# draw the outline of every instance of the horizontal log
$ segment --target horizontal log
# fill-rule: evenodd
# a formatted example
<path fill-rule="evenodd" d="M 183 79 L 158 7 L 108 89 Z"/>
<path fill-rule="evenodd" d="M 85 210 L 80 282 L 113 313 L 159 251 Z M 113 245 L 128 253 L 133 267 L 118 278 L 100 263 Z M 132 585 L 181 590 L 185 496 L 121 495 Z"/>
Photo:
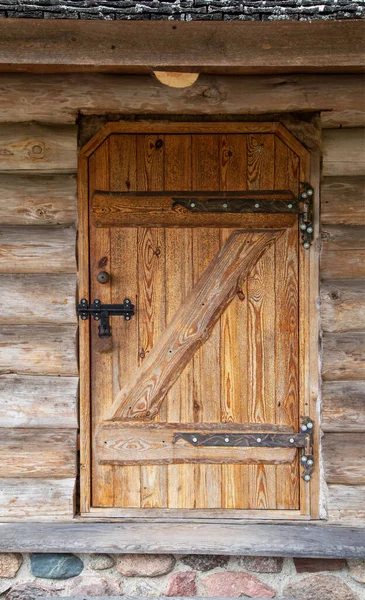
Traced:
<path fill-rule="evenodd" d="M 98 74 L 57 75 L 1 74 L 0 78 L 2 105 L 0 121 L 17 123 L 31 120 L 59 124 L 75 124 L 78 114 L 184 114 L 188 115 L 205 114 L 247 114 L 256 115 L 270 112 L 323 111 L 321 115 L 322 125 L 335 127 L 346 125 L 343 111 L 351 115 L 351 126 L 361 126 L 364 120 L 363 107 L 363 78 L 362 74 L 285 75 L 263 76 L 227 76 L 201 75 L 195 85 L 181 90 L 161 85 L 154 77 L 149 76 Z"/>
<path fill-rule="evenodd" d="M 350 523 L 363 528 L 365 517 L 365 486 L 356 486 L 328 484 L 327 505 L 328 517 L 330 521 L 337 522 L 344 524 Z"/>
<path fill-rule="evenodd" d="M 328 129 L 323 132 L 323 175 L 328 176 L 358 176 L 365 175 L 365 163 L 364 159 L 365 153 L 365 128 L 348 128 L 346 129 Z"/>
<path fill-rule="evenodd" d="M 214 464 L 271 464 L 292 463 L 297 452 L 295 448 L 260 448 L 254 447 L 248 448 L 237 446 L 226 447 L 222 446 L 195 446 L 181 438 L 175 441 L 175 434 L 179 432 L 206 434 L 220 433 L 237 434 L 243 435 L 249 433 L 276 433 L 279 428 L 263 426 L 254 427 L 235 424 L 206 424 L 202 425 L 177 423 L 125 423 L 105 422 L 99 427 L 95 442 L 95 448 L 97 459 L 100 464 L 132 465 L 201 463 Z M 286 433 L 288 440 L 292 434 L 291 428 L 280 428 L 279 433 Z"/>
<path fill-rule="evenodd" d="M 351 485 L 361 485 L 365 484 L 365 433 L 353 433 L 349 434 L 345 432 L 343 433 L 326 433 L 322 441 L 325 475 L 327 483 Z"/>
<path fill-rule="evenodd" d="M 42 325 L 32 326 L 14 325 L 0 326 L 0 373 L 36 374 L 45 375 L 59 375 L 70 376 L 78 374 L 76 349 L 76 327 L 71 325 L 65 326 L 56 326 Z"/>
<path fill-rule="evenodd" d="M 75 478 L 63 479 L 26 479 L 22 478 L 16 478 L 2 479 L 0 482 L 0 518 L 19 519 L 25 520 L 34 518 L 39 519 L 67 517 L 71 519 L 74 513 Z"/>
<path fill-rule="evenodd" d="M 335 333 L 326 333 L 323 337 L 323 353 L 322 374 L 323 380 L 328 381 L 365 380 L 365 333 L 345 333 L 341 334 Z"/>
<path fill-rule="evenodd" d="M 43 430 L 38 428 L 28 429 L 21 428 L 11 429 L 2 428 L 0 432 L 0 452 L 1 456 L 0 467 L 0 477 L 20 477 L 29 478 L 33 477 L 58 478 L 67 478 L 76 476 L 76 431 L 68 429 L 55 429 Z"/>
<path fill-rule="evenodd" d="M 67 225 L 76 223 L 77 198 L 76 185 L 76 176 L 72 174 L 60 174 L 50 175 L 44 174 L 0 173 L 0 222 L 4 225 Z"/>
<path fill-rule="evenodd" d="M 63 324 L 76 323 L 76 287 L 77 279 L 76 275 L 46 275 L 2 274 L 0 278 L 0 288 L 2 292 L 2 309 L 0 315 L 0 324 L 7 324 L 13 322 L 17 324 Z"/>
<path fill-rule="evenodd" d="M 365 431 L 365 382 L 348 381 L 342 382 L 324 382 L 322 388 L 322 429 L 326 432 L 358 432 Z"/>
<path fill-rule="evenodd" d="M 326 111 L 321 113 L 321 122 L 322 128 L 327 129 L 339 128 L 360 127 L 365 127 L 365 115 L 364 111 L 357 109 L 352 110 L 344 108 L 342 109 L 337 109 L 330 111 Z"/>
<path fill-rule="evenodd" d="M 341 225 L 323 225 L 321 233 L 323 251 L 351 250 L 365 249 L 365 226 Z"/>
<path fill-rule="evenodd" d="M 334 251 L 324 248 L 321 254 L 320 267 L 320 274 L 322 279 L 328 279 L 333 280 L 350 278 L 353 279 L 363 279 L 365 276 L 365 250 L 348 250 Z"/>
<path fill-rule="evenodd" d="M 354 177 L 338 176 L 340 177 L 325 177 L 321 185 L 321 221 L 323 225 L 365 225 L 365 180 L 364 176 Z"/>
<path fill-rule="evenodd" d="M 155 21 L 79 21 L 71 20 L 52 22 L 37 20 L 19 22 L 16 18 L 0 24 L 0 71 L 67 72 L 72 71 L 147 72 L 151 69 L 172 71 L 207 70 L 246 73 L 312 71 L 363 71 L 363 30 L 359 21 L 331 21 L 297 22 L 289 21 L 263 22 L 249 22 L 237 21 L 229 23 L 220 22 L 180 23 L 172 28 L 171 22 Z"/>
<path fill-rule="evenodd" d="M 0 375 L 0 428 L 13 427 L 74 428 L 78 427 L 77 406 L 78 378 L 74 377 L 21 376 L 17 375 Z"/>
<path fill-rule="evenodd" d="M 35 273 L 76 273 L 76 232 L 73 227 L 65 228 L 55 228 L 35 226 L 31 227 L 24 226 L 14 227 L 0 227 L 0 273 Z"/>
<path fill-rule="evenodd" d="M 77 127 L 67 125 L 49 125 L 4 123 L 1 127 L 0 134 L 0 171 L 17 171 L 30 172 L 34 171 L 75 172 L 77 167 Z"/>
<path fill-rule="evenodd" d="M 70 523 L 0 523 L 0 552 L 46 552 L 109 553 L 113 554 L 132 553 L 214 554 L 250 556 L 275 556 L 325 558 L 362 558 L 365 554 L 365 528 L 328 526 L 324 524 L 307 524 L 239 523 L 235 522 L 219 523 L 140 522 L 112 523 L 82 522 L 76 520 Z"/>
<path fill-rule="evenodd" d="M 365 331 L 365 282 L 362 280 L 351 280 L 323 281 L 320 288 L 321 300 L 321 320 L 323 332 L 332 332 Z"/>

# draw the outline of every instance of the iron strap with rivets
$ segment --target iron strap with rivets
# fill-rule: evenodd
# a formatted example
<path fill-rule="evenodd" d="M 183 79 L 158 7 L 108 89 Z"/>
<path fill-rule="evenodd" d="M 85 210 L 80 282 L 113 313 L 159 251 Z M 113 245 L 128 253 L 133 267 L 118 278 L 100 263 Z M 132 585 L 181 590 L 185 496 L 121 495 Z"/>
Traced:
<path fill-rule="evenodd" d="M 181 438 L 193 446 L 216 446 L 239 447 L 258 447 L 287 448 L 289 447 L 302 448 L 306 447 L 308 434 L 302 432 L 293 434 L 275 433 L 256 434 L 254 433 L 198 433 L 174 432 L 174 442 Z"/>

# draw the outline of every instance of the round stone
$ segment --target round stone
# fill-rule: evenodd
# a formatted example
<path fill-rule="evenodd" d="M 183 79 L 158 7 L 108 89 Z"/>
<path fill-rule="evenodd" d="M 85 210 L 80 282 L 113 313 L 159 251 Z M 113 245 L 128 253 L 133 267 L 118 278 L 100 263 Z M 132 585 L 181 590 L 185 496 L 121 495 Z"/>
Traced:
<path fill-rule="evenodd" d="M 114 558 L 107 554 L 96 554 L 91 556 L 90 563 L 90 567 L 95 570 L 103 570 L 108 569 L 113 567 L 115 563 Z"/>
<path fill-rule="evenodd" d="M 30 555 L 31 569 L 33 576 L 49 579 L 67 579 L 78 576 L 82 571 L 84 567 L 82 560 L 78 557 L 72 554 L 50 554 L 36 553 Z"/>
<path fill-rule="evenodd" d="M 331 575 L 320 574 L 307 577 L 306 578 L 294 581 L 286 586 L 282 595 L 285 598 L 294 598 L 298 600 L 359 600 L 359 597 L 338 577 Z"/>
<path fill-rule="evenodd" d="M 14 578 L 16 575 L 21 565 L 22 565 L 23 559 L 21 554 L 11 553 L 0 553 L 0 578 Z"/>
<path fill-rule="evenodd" d="M 138 554 L 126 554 L 118 557 L 116 564 L 116 570 L 121 574 L 127 577 L 155 577 L 166 574 L 172 571 L 176 562 L 174 557 L 171 555 L 160 555 Z"/>
<path fill-rule="evenodd" d="M 223 567 L 227 565 L 229 560 L 229 556 L 217 555 L 187 555 L 181 558 L 181 562 L 192 569 L 203 572 L 211 570 L 218 567 Z"/>

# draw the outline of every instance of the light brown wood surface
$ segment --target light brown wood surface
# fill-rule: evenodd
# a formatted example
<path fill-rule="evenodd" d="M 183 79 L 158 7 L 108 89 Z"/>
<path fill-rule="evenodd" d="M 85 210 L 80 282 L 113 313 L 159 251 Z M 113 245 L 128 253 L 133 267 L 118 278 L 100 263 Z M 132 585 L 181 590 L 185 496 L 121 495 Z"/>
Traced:
<path fill-rule="evenodd" d="M 0 443 L 1 460 L 0 467 L 0 477 L 22 477 L 26 478 L 37 477 L 60 478 L 70 478 L 76 476 L 76 457 L 75 453 L 76 431 L 69 429 L 46 429 L 5 428 L 1 430 Z"/>
<path fill-rule="evenodd" d="M 331 129 L 323 131 L 323 176 L 360 176 L 365 175 L 365 128 L 357 128 Z"/>
<path fill-rule="evenodd" d="M 321 255 L 320 266 L 320 272 L 323 279 L 333 280 L 342 279 L 358 279 L 363 280 L 365 276 L 365 251 L 361 249 L 353 250 L 328 250 L 324 247 Z"/>
<path fill-rule="evenodd" d="M 356 250 L 365 250 L 365 226 L 345 225 L 323 225 L 321 232 L 323 252 L 347 250 L 352 250 L 356 253 Z"/>
<path fill-rule="evenodd" d="M 330 281 L 326 280 L 321 283 L 321 319 L 323 331 L 332 333 L 337 332 L 359 331 L 360 332 L 365 330 L 365 282 L 361 280 L 342 279 L 344 280 Z"/>
<path fill-rule="evenodd" d="M 0 288 L 2 292 L 2 300 L 3 304 L 0 316 L 0 324 L 6 325 L 13 322 L 19 325 L 27 324 L 32 325 L 40 323 L 54 325 L 58 324 L 63 325 L 76 323 L 76 290 L 77 276 L 72 274 L 61 275 L 49 274 L 42 275 L 38 274 L 2 274 L 0 278 Z"/>
<path fill-rule="evenodd" d="M 0 375 L 0 428 L 17 427 L 70 428 L 77 429 L 78 424 L 77 405 L 78 377 L 59 377 L 16 375 Z"/>
<path fill-rule="evenodd" d="M 22 476 L 18 478 L 11 478 L 1 479 L 0 486 L 0 513 L 3 519 L 22 520 L 33 519 L 38 520 L 52 518 L 52 520 L 59 518 L 66 518 L 70 519 L 74 516 L 75 494 L 75 478 L 59 479 L 47 479 L 25 478 Z"/>
<path fill-rule="evenodd" d="M 323 382 L 322 393 L 322 429 L 327 432 L 356 432 L 365 431 L 365 381 L 353 381 L 329 382 Z"/>
<path fill-rule="evenodd" d="M 325 474 L 326 482 L 334 484 L 357 485 L 365 485 L 365 433 L 345 433 L 326 433 L 323 438 L 323 453 Z"/>
<path fill-rule="evenodd" d="M 30 124 L 18 124 L 6 123 L 1 125 L 0 138 L 0 171 L 18 171 L 27 172 L 38 171 L 67 172 L 75 172 L 77 164 L 77 128 L 73 126 L 66 126 Z"/>
<path fill-rule="evenodd" d="M 37 226 L 32 227 L 20 226 L 13 227 L 9 226 L 0 227 L 0 273 L 24 274 L 47 273 L 76 273 L 76 232 L 73 227 L 65 228 L 53 228 Z"/>
<path fill-rule="evenodd" d="M 328 486 L 328 517 L 331 522 L 336 522 L 343 526 L 350 523 L 362 529 L 365 517 L 364 499 L 365 497 L 365 485 L 352 485 L 330 484 Z"/>
<path fill-rule="evenodd" d="M 364 333 L 344 333 L 340 334 L 334 333 L 326 333 L 323 338 L 323 355 L 322 376 L 325 381 L 365 380 L 365 337 Z"/>
<path fill-rule="evenodd" d="M 0 327 L 0 373 L 6 373 L 77 376 L 78 372 L 76 348 L 76 327 L 71 325 L 62 326 L 42 325 L 36 325 L 32 326 L 7 324 Z"/>
<path fill-rule="evenodd" d="M 76 220 L 77 197 L 76 190 L 76 175 L 64 174 L 22 174 L 16 173 L 0 173 L 0 220 L 3 225 L 67 225 L 74 224 Z"/>
<path fill-rule="evenodd" d="M 363 176 L 353 177 L 342 175 L 335 177 L 325 177 L 322 182 L 321 189 L 321 222 L 325 225 L 364 225 L 365 221 L 365 179 Z"/>

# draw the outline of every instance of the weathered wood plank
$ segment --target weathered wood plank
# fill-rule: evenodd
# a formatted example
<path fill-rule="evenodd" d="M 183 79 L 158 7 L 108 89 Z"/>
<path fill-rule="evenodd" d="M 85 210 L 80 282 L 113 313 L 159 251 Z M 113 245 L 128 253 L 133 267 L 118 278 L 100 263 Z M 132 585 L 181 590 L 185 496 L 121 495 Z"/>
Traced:
<path fill-rule="evenodd" d="M 24 324 L 63 324 L 76 323 L 76 312 L 75 308 L 77 275 L 44 275 L 2 274 L 0 278 L 0 288 L 2 292 L 2 309 L 0 315 L 0 323 L 5 325 L 13 322 L 19 325 Z"/>
<path fill-rule="evenodd" d="M 22 427 L 77 428 L 78 423 L 77 412 L 77 400 L 78 378 L 72 377 L 21 376 L 16 375 L 0 375 L 0 427 Z"/>
<path fill-rule="evenodd" d="M 321 222 L 325 225 L 364 225 L 365 221 L 365 179 L 363 176 L 353 177 L 340 176 L 338 177 L 324 177 L 321 187 Z"/>
<path fill-rule="evenodd" d="M 358 526 L 363 528 L 365 516 L 365 486 L 354 486 L 330 484 L 328 487 L 328 494 L 327 498 L 328 508 L 328 517 L 330 521 L 337 522 L 342 524 L 353 523 Z"/>
<path fill-rule="evenodd" d="M 194 423 L 131 423 L 123 424 L 112 422 L 104 422 L 97 434 L 95 445 L 96 455 L 100 464 L 113 464 L 134 465 L 138 464 L 155 465 L 192 463 L 221 464 L 225 463 L 238 464 L 271 464 L 290 463 L 295 459 L 296 449 L 288 448 L 267 448 L 221 447 L 197 447 L 182 439 L 175 440 L 175 433 L 180 432 L 210 434 L 220 432 L 231 434 L 236 433 L 242 434 L 257 431 L 271 433 L 280 432 L 286 433 L 289 439 L 293 429 L 289 427 L 259 426 L 254 427 L 231 423 L 198 424 Z"/>
<path fill-rule="evenodd" d="M 1 127 L 0 136 L 0 171 L 17 171 L 30 172 L 34 171 L 75 172 L 77 167 L 77 126 L 63 125 L 49 125 L 4 123 Z"/>
<path fill-rule="evenodd" d="M 343 432 L 347 431 L 356 432 L 365 431 L 365 382 L 349 381 L 342 382 L 324 382 L 322 389 L 322 429 L 326 432 L 332 432 L 336 431 Z"/>
<path fill-rule="evenodd" d="M 365 128 L 348 128 L 346 129 L 331 129 L 323 131 L 323 175 L 328 176 L 358 176 L 365 175 Z"/>
<path fill-rule="evenodd" d="M 45 174 L 0 173 L 0 222 L 4 225 L 65 225 L 74 224 L 76 220 L 77 197 L 76 188 L 76 177 L 72 174 L 61 174 L 49 175 Z"/>
<path fill-rule="evenodd" d="M 97 21 L 58 20 L 57 22 L 37 20 L 20 22 L 11 19 L 0 24 L 0 43 L 1 71 L 61 72 L 80 71 L 148 72 L 152 65 L 153 70 L 184 71 L 208 70 L 246 73 L 312 71 L 363 71 L 363 32 L 362 23 L 358 21 L 322 21 L 304 22 L 278 21 L 274 23 L 237 21 L 229 23 L 221 22 L 187 23 L 181 22 L 174 29 L 169 22 Z"/>
<path fill-rule="evenodd" d="M 365 331 L 365 282 L 361 280 L 350 280 L 323 281 L 321 285 L 321 307 L 322 329 L 326 332 L 332 332 Z"/>
<path fill-rule="evenodd" d="M 115 554 L 144 552 L 149 553 L 168 553 L 185 554 L 190 553 L 259 556 L 276 556 L 326 558 L 363 558 L 365 551 L 365 528 L 326 526 L 328 525 L 282 524 L 212 523 L 165 523 L 161 522 L 135 523 L 100 523 L 80 522 L 79 520 L 72 523 L 4 523 L 0 524 L 0 552 L 46 552 L 108 553 Z"/>
<path fill-rule="evenodd" d="M 71 429 L 44 429 L 34 428 L 30 429 L 20 428 L 11 429 L 3 428 L 0 432 L 0 451 L 1 455 L 0 470 L 0 477 L 21 477 L 28 478 L 32 477 L 65 478 L 76 476 L 76 431 Z"/>
<path fill-rule="evenodd" d="M 346 250 L 334 251 L 324 248 L 321 255 L 320 264 L 320 274 L 322 279 L 336 280 L 339 279 L 363 279 L 365 276 L 365 251 L 360 249 L 354 250 Z"/>
<path fill-rule="evenodd" d="M 0 483 L 0 514 L 1 518 L 9 518 L 25 520 L 35 518 L 41 519 L 65 517 L 72 518 L 74 514 L 75 478 L 61 479 L 26 479 L 22 478 L 10 478 L 2 479 Z"/>
<path fill-rule="evenodd" d="M 321 233 L 323 250 L 324 252 L 348 250 L 363 250 L 365 247 L 365 226 L 343 225 L 323 225 Z"/>
<path fill-rule="evenodd" d="M 76 326 L 59 326 L 39 325 L 34 327 L 25 325 L 14 325 L 0 326 L 0 373 L 36 374 L 47 375 L 61 375 L 70 376 L 78 374 L 76 348 Z"/>
<path fill-rule="evenodd" d="M 53 228 L 36 226 L 32 227 L 21 226 L 17 227 L 6 226 L 0 228 L 0 273 L 34 273 L 76 273 L 76 232 L 74 228 Z"/>
<path fill-rule="evenodd" d="M 325 381 L 361 380 L 365 379 L 365 333 L 346 333 L 342 334 L 332 333 L 326 333 L 323 338 L 323 355 L 322 376 Z"/>
<path fill-rule="evenodd" d="M 325 478 L 328 483 L 351 485 L 360 485 L 365 484 L 365 433 L 351 433 L 351 437 L 347 432 L 342 433 L 326 433 L 323 438 L 322 442 L 325 473 Z"/>
<path fill-rule="evenodd" d="M 149 76 L 98 74 L 55 75 L 19 74 L 1 74 L 0 80 L 2 104 L 0 122 L 14 122 L 36 121 L 59 124 L 75 124 L 78 114 L 102 114 L 111 113 L 134 114 L 138 113 L 163 114 L 261 114 L 269 112 L 289 112 L 294 110 L 322 111 L 321 119 L 323 127 L 358 126 L 364 125 L 363 104 L 363 78 L 361 74 L 286 75 L 253 77 L 248 75 L 243 77 L 202 75 L 193 87 L 185 89 L 174 89 L 162 85 L 154 78 Z"/>
<path fill-rule="evenodd" d="M 118 394 L 110 410 L 111 419 L 153 418 L 157 413 L 166 394 L 196 351 L 208 338 L 215 324 L 236 293 L 251 267 L 265 251 L 277 238 L 278 234 L 274 232 L 245 235 L 239 232 L 234 232 L 210 264 L 197 284 L 182 309 L 178 311 L 141 366 L 137 373 Z"/>

